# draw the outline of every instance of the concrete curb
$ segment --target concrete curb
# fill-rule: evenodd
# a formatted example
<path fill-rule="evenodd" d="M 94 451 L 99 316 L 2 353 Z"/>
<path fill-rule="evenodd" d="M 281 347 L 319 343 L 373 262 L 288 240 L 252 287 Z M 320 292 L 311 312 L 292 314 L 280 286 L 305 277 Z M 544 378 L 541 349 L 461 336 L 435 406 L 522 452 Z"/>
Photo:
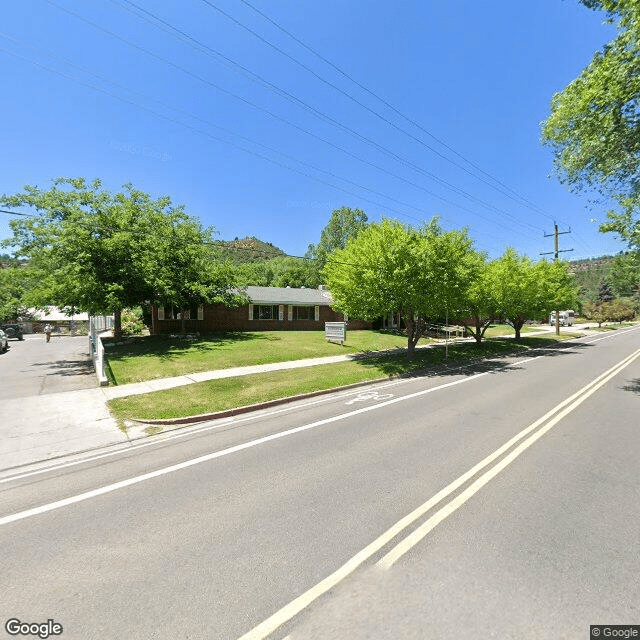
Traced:
<path fill-rule="evenodd" d="M 157 426 L 186 425 L 243 414 L 296 401 L 365 386 L 379 382 L 393 379 L 401 376 L 389 376 L 365 381 L 337 387 L 310 392 L 293 396 L 288 396 L 260 403 L 253 404 L 212 413 L 202 414 L 180 418 L 160 420 L 146 420 L 131 418 L 127 421 L 142 425 Z"/>

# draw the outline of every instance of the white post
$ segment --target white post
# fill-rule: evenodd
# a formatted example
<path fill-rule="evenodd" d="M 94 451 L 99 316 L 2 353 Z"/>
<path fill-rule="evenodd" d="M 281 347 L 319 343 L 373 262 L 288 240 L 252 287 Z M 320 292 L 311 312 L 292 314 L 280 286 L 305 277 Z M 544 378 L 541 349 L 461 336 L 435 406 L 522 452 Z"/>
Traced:
<path fill-rule="evenodd" d="M 445 354 L 445 358 L 448 358 L 448 343 L 449 337 L 448 316 L 448 310 L 447 308 L 446 315 L 446 323 L 445 329 L 446 333 Z"/>

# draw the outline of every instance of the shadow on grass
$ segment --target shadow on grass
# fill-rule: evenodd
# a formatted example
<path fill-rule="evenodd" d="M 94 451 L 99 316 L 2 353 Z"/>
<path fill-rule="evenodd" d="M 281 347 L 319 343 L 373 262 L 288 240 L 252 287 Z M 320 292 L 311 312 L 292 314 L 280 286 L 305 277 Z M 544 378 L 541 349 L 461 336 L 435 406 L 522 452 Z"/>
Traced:
<path fill-rule="evenodd" d="M 116 344 L 113 338 L 103 339 L 109 360 L 116 361 L 133 356 L 148 355 L 155 356 L 162 360 L 167 360 L 186 351 L 206 353 L 214 351 L 233 344 L 252 341 L 278 341 L 278 337 L 257 332 L 253 333 L 241 332 L 222 332 L 201 335 L 199 338 L 191 339 L 184 337 L 172 337 L 168 335 L 152 336 L 145 336 L 130 338 L 123 344 Z"/>
<path fill-rule="evenodd" d="M 356 362 L 366 368 L 377 368 L 382 374 L 390 376 L 411 375 L 419 376 L 442 375 L 452 365 L 461 363 L 472 372 L 491 371 L 504 365 L 504 360 L 515 355 L 562 356 L 578 352 L 590 346 L 582 343 L 574 343 L 568 344 L 542 338 L 529 337 L 517 342 L 511 339 L 497 338 L 483 341 L 480 345 L 468 342 L 449 345 L 447 357 L 444 344 L 426 349 L 416 351 L 413 360 L 407 360 L 406 354 L 362 359 L 356 358 Z"/>

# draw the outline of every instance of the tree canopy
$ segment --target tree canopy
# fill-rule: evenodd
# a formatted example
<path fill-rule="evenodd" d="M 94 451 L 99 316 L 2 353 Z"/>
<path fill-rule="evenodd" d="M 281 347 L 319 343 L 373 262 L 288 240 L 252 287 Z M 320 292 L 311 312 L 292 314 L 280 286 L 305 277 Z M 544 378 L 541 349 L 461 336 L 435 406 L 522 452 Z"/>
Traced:
<path fill-rule="evenodd" d="M 616 232 L 633 247 L 640 249 L 640 222 L 636 217 L 640 207 L 640 6 L 637 0 L 581 0 L 584 5 L 593 9 L 606 11 L 610 21 L 616 24 L 619 34 L 597 53 L 579 77 L 553 97 L 550 117 L 543 123 L 542 136 L 543 142 L 551 146 L 555 153 L 555 165 L 560 180 L 575 189 L 594 189 L 616 201 L 621 210 L 608 212 L 609 221 L 600 226 L 603 232 Z"/>
<path fill-rule="evenodd" d="M 494 289 L 500 311 L 514 327 L 516 340 L 520 340 L 521 330 L 527 320 L 538 319 L 548 314 L 550 310 L 565 308 L 574 304 L 577 299 L 577 289 L 568 271 L 567 264 L 563 262 L 550 262 L 543 260 L 536 263 L 509 248 L 495 263 L 493 271 Z"/>
<path fill-rule="evenodd" d="M 497 267 L 497 261 L 487 262 L 487 256 L 483 253 L 473 251 L 467 255 L 469 279 L 464 288 L 464 299 L 459 312 L 458 322 L 464 325 L 473 336 L 478 344 L 480 344 L 488 327 L 500 313 L 500 302 L 497 295 L 498 283 L 496 271 Z"/>
<path fill-rule="evenodd" d="M 413 352 L 416 344 L 423 332 L 427 318 L 444 318 L 448 312 L 454 313 L 464 301 L 464 285 L 469 276 L 466 257 L 472 249 L 472 242 L 465 231 L 442 232 L 435 220 L 421 229 L 408 228 L 396 221 L 386 219 L 379 223 L 369 225 L 348 241 L 346 248 L 334 251 L 328 258 L 323 274 L 334 299 L 334 307 L 347 316 L 371 320 L 393 311 L 401 314 L 407 329 L 409 357 Z"/>
<path fill-rule="evenodd" d="M 121 309 L 150 302 L 169 303 L 185 309 L 206 302 L 225 301 L 233 284 L 233 273 L 229 264 L 217 259 L 211 246 L 213 231 L 187 215 L 182 206 L 173 206 L 169 197 L 154 198 L 128 184 L 117 194 L 103 188 L 99 180 L 88 182 L 82 178 L 58 178 L 49 190 L 27 185 L 22 193 L 0 197 L 0 204 L 13 207 L 30 207 L 37 212 L 10 222 L 13 235 L 4 245 L 15 247 L 16 255 L 28 258 L 31 266 L 43 274 L 38 290 L 41 303 L 66 307 L 70 306 L 96 314 L 115 313 L 117 331 Z"/>
<path fill-rule="evenodd" d="M 310 267 L 314 275 L 314 281 L 311 286 L 315 287 L 321 284 L 321 272 L 327 261 L 328 257 L 333 251 L 346 248 L 348 241 L 356 236 L 367 226 L 368 218 L 364 211 L 344 206 L 333 211 L 327 225 L 323 228 L 318 244 L 310 244 L 305 257 L 310 260 Z"/>

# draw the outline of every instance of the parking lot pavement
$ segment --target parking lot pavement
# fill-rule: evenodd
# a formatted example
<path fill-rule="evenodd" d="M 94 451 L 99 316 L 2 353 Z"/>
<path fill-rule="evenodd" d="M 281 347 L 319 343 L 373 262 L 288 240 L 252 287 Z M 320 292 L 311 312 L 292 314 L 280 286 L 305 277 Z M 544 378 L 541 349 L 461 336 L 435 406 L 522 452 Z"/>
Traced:
<path fill-rule="evenodd" d="M 86 336 L 54 336 L 48 344 L 43 334 L 24 335 L 24 341 L 10 340 L 8 352 L 0 355 L 0 470 L 11 468 L 80 451 L 128 441 L 108 412 L 105 395 L 98 385 L 89 351 L 89 342 Z"/>
<path fill-rule="evenodd" d="M 10 340 L 8 353 L 0 354 L 0 401 L 97 387 L 97 382 L 89 351 L 89 342 L 87 336 L 53 336 L 48 344 L 43 334 L 27 334 L 22 341 Z"/>

